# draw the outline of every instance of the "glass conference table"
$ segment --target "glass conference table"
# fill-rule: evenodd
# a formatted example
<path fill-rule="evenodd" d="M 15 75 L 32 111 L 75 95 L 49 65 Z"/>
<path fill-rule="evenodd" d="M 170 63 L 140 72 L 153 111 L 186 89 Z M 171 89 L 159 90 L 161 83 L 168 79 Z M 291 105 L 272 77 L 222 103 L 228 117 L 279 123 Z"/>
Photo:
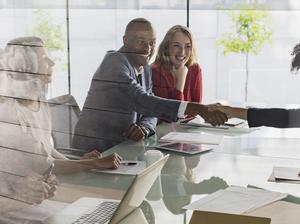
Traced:
<path fill-rule="evenodd" d="M 251 130 L 247 129 L 235 131 L 204 128 L 184 127 L 176 123 L 158 125 L 156 135 L 144 141 L 138 142 L 126 141 L 108 150 L 104 154 L 115 152 L 119 154 L 126 160 L 144 160 L 144 153 L 148 150 L 154 148 L 157 143 L 157 139 L 171 131 L 192 132 L 200 132 L 225 136 L 222 143 L 209 152 L 192 156 L 186 156 L 168 151 L 161 152 L 171 154 L 169 159 L 161 172 L 160 181 L 155 183 L 151 189 L 141 207 L 149 223 L 188 223 L 192 211 L 185 211 L 182 207 L 208 194 L 231 185 L 245 186 L 250 185 L 280 192 L 286 192 L 296 197 L 288 197 L 288 201 L 300 202 L 297 197 L 300 197 L 300 188 L 298 184 L 267 182 L 274 166 L 283 166 L 300 167 L 300 129 L 280 129 L 263 127 Z M 133 176 L 104 174 L 89 172 L 84 172 L 76 174 L 60 177 L 61 187 L 66 193 L 58 193 L 57 199 L 70 202 L 82 196 L 92 196 L 106 198 L 121 199 L 133 179 Z"/>

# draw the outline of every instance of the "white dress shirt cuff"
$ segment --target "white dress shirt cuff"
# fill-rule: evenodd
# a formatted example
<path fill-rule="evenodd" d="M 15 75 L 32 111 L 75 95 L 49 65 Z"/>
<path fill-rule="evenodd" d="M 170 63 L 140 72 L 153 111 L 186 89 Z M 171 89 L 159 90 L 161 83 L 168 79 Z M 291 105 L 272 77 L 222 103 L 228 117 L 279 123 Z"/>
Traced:
<path fill-rule="evenodd" d="M 185 118 L 185 112 L 188 102 L 182 101 L 181 101 L 178 111 L 177 117 L 180 118 Z"/>

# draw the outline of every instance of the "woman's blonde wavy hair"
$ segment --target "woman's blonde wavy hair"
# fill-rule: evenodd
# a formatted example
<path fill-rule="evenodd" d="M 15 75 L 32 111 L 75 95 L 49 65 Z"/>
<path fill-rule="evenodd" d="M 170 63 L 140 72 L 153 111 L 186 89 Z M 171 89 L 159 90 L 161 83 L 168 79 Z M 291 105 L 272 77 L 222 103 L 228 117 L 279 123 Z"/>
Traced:
<path fill-rule="evenodd" d="M 170 44 L 176 32 L 181 32 L 187 36 L 190 39 L 191 43 L 191 53 L 190 57 L 186 63 L 185 66 L 189 67 L 195 63 L 197 59 L 196 58 L 196 52 L 195 41 L 191 32 L 187 27 L 180 25 L 175 25 L 169 29 L 159 46 L 157 55 L 155 61 L 155 63 L 159 63 L 164 67 L 170 70 L 172 67 L 172 61 L 171 63 L 169 52 Z"/>

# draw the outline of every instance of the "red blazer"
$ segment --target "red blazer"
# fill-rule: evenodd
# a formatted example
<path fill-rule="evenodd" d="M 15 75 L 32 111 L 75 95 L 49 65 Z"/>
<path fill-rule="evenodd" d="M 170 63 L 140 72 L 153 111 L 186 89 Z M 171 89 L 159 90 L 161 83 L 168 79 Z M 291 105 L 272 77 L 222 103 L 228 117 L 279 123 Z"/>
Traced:
<path fill-rule="evenodd" d="M 175 88 L 175 80 L 171 72 L 162 67 L 159 63 L 153 63 L 151 66 L 152 70 L 153 90 L 154 94 L 161 97 L 166 98 L 180 100 L 185 101 L 189 101 L 201 103 L 202 99 L 202 72 L 199 64 L 196 63 L 189 67 L 185 83 L 184 91 L 182 92 Z"/>

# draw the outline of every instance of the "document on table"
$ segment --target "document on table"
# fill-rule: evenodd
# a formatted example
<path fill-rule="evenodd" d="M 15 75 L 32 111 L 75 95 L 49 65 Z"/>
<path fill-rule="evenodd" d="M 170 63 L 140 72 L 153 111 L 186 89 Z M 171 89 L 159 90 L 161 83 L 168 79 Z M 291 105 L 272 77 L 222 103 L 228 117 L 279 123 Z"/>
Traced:
<path fill-rule="evenodd" d="M 166 135 L 160 138 L 159 142 L 176 142 L 187 143 L 206 144 L 219 145 L 222 141 L 223 140 L 223 136 L 221 135 L 213 135 L 197 133 L 193 133 L 177 132 L 171 132 Z"/>
<path fill-rule="evenodd" d="M 220 190 L 182 208 L 190 210 L 208 211 L 225 213 L 236 214 L 240 214 L 252 211 L 258 208 L 271 203 L 283 199 L 288 195 L 282 193 L 269 191 L 260 189 L 255 189 L 235 186 L 231 186 L 223 190 Z"/>
<path fill-rule="evenodd" d="M 273 171 L 269 179 L 269 181 L 283 182 L 290 183 L 300 183 L 300 176 L 298 175 L 300 170 L 300 168 L 290 167 L 273 167 Z"/>
<path fill-rule="evenodd" d="M 90 171 L 92 172 L 103 173 L 114 174 L 131 175 L 135 175 L 142 171 L 142 170 L 146 168 L 146 162 L 144 161 L 127 161 L 123 160 L 120 165 L 117 169 L 102 169 L 104 170 L 98 169 L 94 169 Z"/>
<path fill-rule="evenodd" d="M 184 120 L 180 122 L 180 124 L 185 126 L 200 127 L 212 128 L 219 129 L 229 129 L 232 127 L 236 127 L 240 128 L 246 126 L 247 124 L 248 123 L 244 120 L 237 118 L 231 118 L 223 125 L 218 126 L 214 126 L 208 123 L 205 123 L 204 119 L 197 115 L 196 117 L 190 120 Z"/>

